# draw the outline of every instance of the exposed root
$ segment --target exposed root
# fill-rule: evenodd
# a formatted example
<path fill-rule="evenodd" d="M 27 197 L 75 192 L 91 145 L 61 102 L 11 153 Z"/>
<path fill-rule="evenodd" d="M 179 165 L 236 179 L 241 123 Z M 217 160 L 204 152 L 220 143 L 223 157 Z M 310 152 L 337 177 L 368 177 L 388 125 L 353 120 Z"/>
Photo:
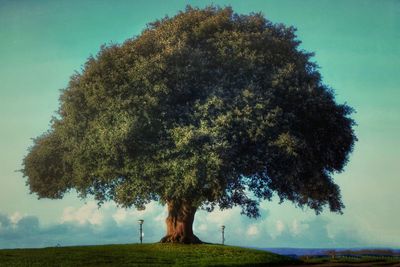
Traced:
<path fill-rule="evenodd" d="M 193 235 L 189 236 L 179 235 L 167 235 L 160 240 L 160 243 L 172 243 L 191 244 L 203 244 L 203 243 L 197 236 Z"/>

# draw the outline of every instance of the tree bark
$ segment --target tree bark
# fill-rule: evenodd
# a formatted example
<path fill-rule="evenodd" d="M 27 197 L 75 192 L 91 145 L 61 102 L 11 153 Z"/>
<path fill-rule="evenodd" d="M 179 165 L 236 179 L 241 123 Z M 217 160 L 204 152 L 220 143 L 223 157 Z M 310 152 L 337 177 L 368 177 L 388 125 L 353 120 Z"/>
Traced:
<path fill-rule="evenodd" d="M 161 243 L 175 243 L 194 244 L 198 244 L 203 243 L 198 237 L 194 235 L 192 229 L 195 213 L 197 208 L 192 206 L 190 202 L 184 201 L 176 202 L 178 201 L 167 201 L 168 211 L 168 216 L 166 220 L 167 228 L 167 235 L 160 240 Z"/>

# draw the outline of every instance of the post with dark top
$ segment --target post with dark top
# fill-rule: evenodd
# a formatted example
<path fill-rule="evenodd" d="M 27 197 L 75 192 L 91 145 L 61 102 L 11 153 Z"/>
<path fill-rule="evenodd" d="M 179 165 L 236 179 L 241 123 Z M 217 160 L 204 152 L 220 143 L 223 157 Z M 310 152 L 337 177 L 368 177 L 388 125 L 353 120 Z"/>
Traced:
<path fill-rule="evenodd" d="M 143 238 L 142 226 L 144 222 L 144 221 L 145 220 L 142 219 L 138 220 L 138 222 L 140 227 L 139 231 L 140 229 L 140 244 L 142 244 Z"/>
<path fill-rule="evenodd" d="M 222 238 L 222 245 L 224 245 L 225 237 L 224 236 L 224 232 L 225 226 L 223 225 L 221 226 Z"/>

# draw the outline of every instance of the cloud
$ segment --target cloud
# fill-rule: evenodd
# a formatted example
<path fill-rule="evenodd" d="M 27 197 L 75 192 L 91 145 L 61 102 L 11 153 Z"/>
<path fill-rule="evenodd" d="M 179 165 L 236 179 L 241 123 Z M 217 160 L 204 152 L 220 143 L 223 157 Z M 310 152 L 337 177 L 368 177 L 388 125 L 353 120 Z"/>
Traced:
<path fill-rule="evenodd" d="M 54 223 L 50 225 L 41 225 L 38 217 L 23 215 L 16 213 L 10 215 L 0 214 L 0 248 L 39 247 L 53 246 L 60 244 L 64 246 L 71 245 L 107 244 L 116 243 L 134 243 L 139 241 L 138 227 L 137 220 L 142 219 L 146 220 L 143 226 L 146 242 L 157 242 L 163 235 L 165 230 L 164 221 L 157 220 L 166 214 L 164 208 L 153 202 L 145 211 L 139 211 L 127 210 L 119 208 L 114 204 L 109 203 L 99 208 L 95 202 L 89 202 L 79 207 L 67 207 L 62 210 L 58 223 Z"/>
<path fill-rule="evenodd" d="M 281 220 L 277 220 L 276 223 L 276 230 L 278 235 L 280 235 L 285 229 L 285 225 Z"/>
<path fill-rule="evenodd" d="M 210 242 L 217 243 L 221 243 L 221 234 L 220 225 L 224 224 L 226 226 L 225 231 L 226 244 L 254 247 L 306 247 L 315 248 L 346 247 L 351 247 L 372 246 L 362 236 L 356 228 L 346 227 L 345 229 L 338 227 L 336 232 L 329 231 L 331 226 L 337 226 L 334 222 L 323 216 L 310 215 L 305 219 L 295 218 L 295 216 L 288 216 L 284 218 L 275 217 L 278 216 L 270 213 L 266 208 L 263 209 L 261 218 L 257 219 L 250 219 L 244 216 L 240 215 L 240 209 L 234 208 L 235 209 L 224 211 L 217 211 L 210 214 L 202 211 L 196 215 L 195 226 L 195 232 L 202 240 L 206 240 Z"/>
<path fill-rule="evenodd" d="M 149 204 L 145 211 L 121 208 L 112 203 L 108 203 L 99 208 L 95 202 L 89 202 L 79 207 L 67 207 L 60 211 L 59 221 L 50 225 L 42 225 L 38 217 L 25 215 L 16 212 L 10 215 L 0 214 L 0 248 L 31 247 L 39 247 L 54 246 L 58 244 L 65 245 L 78 245 L 124 243 L 135 243 L 139 241 L 139 233 L 138 220 L 143 218 L 144 242 L 158 242 L 165 233 L 165 219 L 167 215 L 166 209 L 154 202 Z M 203 211 L 197 211 L 194 226 L 195 234 L 201 239 L 208 242 L 221 243 L 221 225 L 225 225 L 225 236 L 226 244 L 253 247 L 312 247 L 316 248 L 368 246 L 359 235 L 355 229 L 331 232 L 328 230 L 333 223 L 326 218 L 315 216 L 311 219 L 304 220 L 273 217 L 266 208 L 261 208 L 262 217 L 258 219 L 251 219 L 241 215 L 239 207 L 222 211 L 218 210 L 211 213 Z"/>
<path fill-rule="evenodd" d="M 104 217 L 100 211 L 96 203 L 94 202 L 89 202 L 89 203 L 79 208 L 71 207 L 66 207 L 63 212 L 61 219 L 61 223 L 68 222 L 76 222 L 80 224 L 90 223 L 91 224 L 96 225 L 100 225 L 103 221 Z"/>
<path fill-rule="evenodd" d="M 126 221 L 127 218 L 129 214 L 129 212 L 125 210 L 127 209 L 119 209 L 112 215 L 113 219 L 117 222 L 116 223 L 120 225 L 121 224 L 125 221 Z"/>
<path fill-rule="evenodd" d="M 296 219 L 295 218 L 292 222 L 290 229 L 290 232 L 295 236 L 299 235 L 303 232 L 307 230 L 309 226 L 307 223 L 301 222 L 300 222 Z"/>
<path fill-rule="evenodd" d="M 14 224 L 15 224 L 23 218 L 23 216 L 18 212 L 13 213 L 10 217 L 10 221 Z"/>
<path fill-rule="evenodd" d="M 257 236 L 259 234 L 259 230 L 257 226 L 258 225 L 253 225 L 255 224 L 251 225 L 250 225 L 247 230 L 247 235 L 250 236 Z"/>
<path fill-rule="evenodd" d="M 302 221 L 294 220 L 285 224 L 283 221 L 278 220 L 276 223 L 276 231 L 280 234 L 271 233 L 271 239 L 265 242 L 266 243 L 265 247 L 291 247 L 314 248 L 355 247 L 368 246 L 369 244 L 365 242 L 356 229 L 350 229 L 346 231 L 339 231 L 333 236 L 328 230 L 330 222 L 327 218 L 315 216 L 314 218 Z"/>

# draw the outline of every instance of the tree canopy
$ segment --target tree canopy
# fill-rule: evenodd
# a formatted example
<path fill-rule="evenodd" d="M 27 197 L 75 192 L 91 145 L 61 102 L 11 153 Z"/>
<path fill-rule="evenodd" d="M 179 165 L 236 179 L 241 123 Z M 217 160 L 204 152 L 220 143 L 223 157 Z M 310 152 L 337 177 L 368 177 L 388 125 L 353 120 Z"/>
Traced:
<path fill-rule="evenodd" d="M 294 28 L 272 23 L 259 13 L 245 15 L 235 14 L 231 8 L 208 7 L 203 9 L 189 7 L 173 17 L 167 17 L 148 24 L 141 34 L 118 44 L 103 45 L 96 56 L 90 56 L 81 70 L 73 75 L 60 97 L 60 107 L 47 132 L 36 138 L 23 162 L 23 171 L 31 191 L 41 198 L 60 198 L 73 188 L 83 197 L 91 195 L 100 203 L 111 200 L 124 207 L 144 208 L 152 200 L 162 203 L 187 201 L 195 208 L 211 210 L 217 207 L 225 209 L 240 205 L 244 214 L 253 217 L 259 216 L 258 204 L 262 200 L 270 200 L 275 193 L 281 201 L 288 200 L 301 207 L 307 206 L 319 213 L 326 205 L 332 212 L 341 212 L 343 206 L 339 187 L 333 182 L 333 174 L 343 170 L 356 139 L 353 129 L 352 108 L 345 104 L 336 103 L 333 90 L 323 83 L 312 53 L 302 50 Z"/>

